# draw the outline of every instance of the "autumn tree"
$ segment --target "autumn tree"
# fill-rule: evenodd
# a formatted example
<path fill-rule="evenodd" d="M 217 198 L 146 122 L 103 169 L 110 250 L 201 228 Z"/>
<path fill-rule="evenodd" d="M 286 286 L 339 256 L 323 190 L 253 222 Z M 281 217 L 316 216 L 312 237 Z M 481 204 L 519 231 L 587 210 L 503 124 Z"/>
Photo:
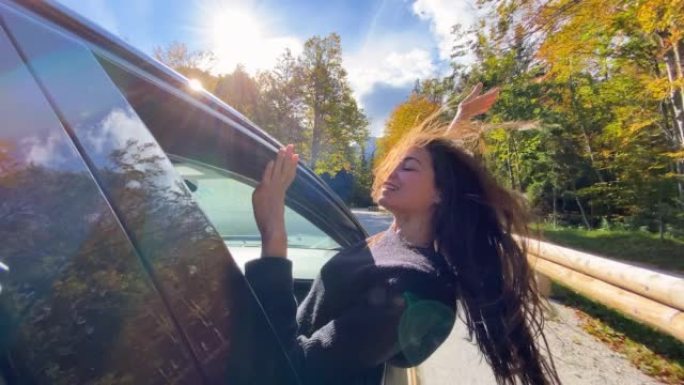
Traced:
<path fill-rule="evenodd" d="M 401 137 L 411 129 L 436 112 L 439 108 L 438 104 L 424 96 L 419 96 L 415 92 L 410 95 L 408 99 L 394 108 L 389 117 L 385 125 L 383 137 L 379 139 L 376 152 L 375 160 L 376 164 L 382 161 L 392 147 L 397 144 Z M 415 91 L 420 92 L 420 90 L 417 86 Z"/>
<path fill-rule="evenodd" d="M 324 38 L 316 36 L 306 41 L 303 51 L 298 60 L 300 83 L 306 114 L 305 122 L 311 133 L 311 156 L 309 162 L 310 167 L 319 172 L 346 166 L 344 160 L 349 153 L 349 146 L 354 142 L 364 142 L 368 135 L 367 120 L 353 97 L 347 79 L 347 73 L 342 64 L 341 42 L 339 35 L 334 33 Z"/>
<path fill-rule="evenodd" d="M 196 79 L 202 84 L 203 88 L 210 92 L 214 92 L 218 81 L 218 78 L 210 73 L 209 71 L 215 59 L 212 53 L 208 51 L 196 50 L 190 50 L 185 43 L 175 41 L 164 47 L 158 46 L 153 49 L 153 55 L 156 59 L 190 79 Z"/>
<path fill-rule="evenodd" d="M 238 65 L 232 73 L 225 74 L 218 77 L 216 86 L 213 93 L 218 97 L 250 119 L 254 120 L 257 114 L 260 100 L 260 92 L 258 83 L 245 70 L 244 66 Z"/>

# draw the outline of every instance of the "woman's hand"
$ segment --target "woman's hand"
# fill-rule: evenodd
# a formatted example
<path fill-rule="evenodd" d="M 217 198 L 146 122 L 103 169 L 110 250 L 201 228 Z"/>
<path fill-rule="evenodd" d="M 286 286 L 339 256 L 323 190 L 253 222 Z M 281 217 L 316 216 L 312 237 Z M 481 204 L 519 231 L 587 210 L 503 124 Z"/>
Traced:
<path fill-rule="evenodd" d="M 459 121 L 468 121 L 476 116 L 487 112 L 495 102 L 499 93 L 499 88 L 496 87 L 483 94 L 481 94 L 483 83 L 478 83 L 464 100 L 459 104 L 457 113 L 447 129 L 447 132 L 453 129 Z"/>
<path fill-rule="evenodd" d="M 284 205 L 285 193 L 294 180 L 299 156 L 294 153 L 294 146 L 290 144 L 279 150 L 276 160 L 269 161 L 264 171 L 262 179 L 252 195 L 253 210 L 256 222 L 262 238 L 262 256 L 279 256 L 286 257 L 287 245 L 287 237 L 284 220 Z"/>

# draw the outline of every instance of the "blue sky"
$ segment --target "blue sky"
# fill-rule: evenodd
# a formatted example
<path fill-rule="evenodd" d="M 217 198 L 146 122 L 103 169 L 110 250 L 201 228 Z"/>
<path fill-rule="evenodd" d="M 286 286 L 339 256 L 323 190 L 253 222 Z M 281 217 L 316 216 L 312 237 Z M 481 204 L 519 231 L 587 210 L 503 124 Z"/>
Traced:
<path fill-rule="evenodd" d="M 199 0 L 57 0 L 62 4 L 91 20 L 150 55 L 154 47 L 167 45 L 173 41 L 183 42 L 193 49 L 213 51 L 218 59 L 213 70 L 217 73 L 232 71 L 237 63 L 244 64 L 250 73 L 269 69 L 286 47 L 297 53 L 308 38 L 315 35 L 324 36 L 332 32 L 340 34 L 342 41 L 343 59 L 350 83 L 359 103 L 371 120 L 371 134 L 380 137 L 385 120 L 393 108 L 407 97 L 416 79 L 437 76 L 447 70 L 450 43 L 449 28 L 456 23 L 468 25 L 473 22 L 476 13 L 472 0 Z"/>

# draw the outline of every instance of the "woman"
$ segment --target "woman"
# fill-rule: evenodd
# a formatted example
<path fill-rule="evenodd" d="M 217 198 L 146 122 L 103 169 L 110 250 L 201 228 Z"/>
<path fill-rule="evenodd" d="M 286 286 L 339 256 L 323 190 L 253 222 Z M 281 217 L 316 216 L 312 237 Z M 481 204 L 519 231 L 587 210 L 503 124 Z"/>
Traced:
<path fill-rule="evenodd" d="M 276 160 L 269 163 L 253 196 L 254 213 L 263 240 L 262 258 L 247 263 L 245 273 L 265 309 L 303 384 L 379 384 L 384 363 L 405 367 L 415 366 L 425 360 L 447 338 L 455 320 L 457 298 L 463 306 L 467 327 L 490 365 L 499 384 L 543 384 L 560 383 L 553 367 L 541 356 L 536 338 L 541 333 L 542 319 L 539 302 L 524 251 L 510 236 L 514 231 L 524 233 L 521 204 L 510 194 L 497 185 L 479 164 L 459 146 L 456 140 L 459 125 L 489 108 L 496 97 L 496 90 L 481 96 L 479 85 L 459 107 L 459 114 L 449 126 L 422 125 L 404 137 L 375 170 L 373 198 L 395 216 L 389 229 L 333 257 L 321 270 L 306 298 L 298 308 L 293 296 L 291 262 L 286 259 L 287 246 L 284 212 L 285 192 L 294 179 L 298 158 L 291 144 L 281 149 Z"/>

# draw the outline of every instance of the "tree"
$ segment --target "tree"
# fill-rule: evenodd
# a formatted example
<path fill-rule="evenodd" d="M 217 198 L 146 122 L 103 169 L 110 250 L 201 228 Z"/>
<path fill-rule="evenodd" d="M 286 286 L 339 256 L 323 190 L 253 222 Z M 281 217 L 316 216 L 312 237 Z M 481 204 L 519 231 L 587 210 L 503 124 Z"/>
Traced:
<path fill-rule="evenodd" d="M 301 80 L 300 69 L 295 58 L 290 51 L 286 50 L 279 59 L 274 69 L 257 74 L 257 79 L 260 95 L 255 122 L 283 143 L 292 143 L 296 145 L 297 150 L 304 162 L 310 159 L 310 134 L 304 124 L 305 113 L 302 93 L 300 84 Z"/>
<path fill-rule="evenodd" d="M 258 84 L 245 70 L 243 65 L 238 65 L 232 73 L 219 76 L 214 93 L 217 97 L 221 99 L 247 117 L 253 120 L 256 118 L 260 100 L 260 92 Z"/>
<path fill-rule="evenodd" d="M 353 141 L 363 140 L 367 135 L 367 120 L 351 95 L 351 89 L 347 82 L 347 74 L 342 65 L 340 36 L 334 33 L 324 38 L 317 36 L 308 39 L 298 60 L 300 83 L 306 114 L 305 122 L 311 133 L 311 154 L 309 165 L 319 173 L 335 167 L 347 167 L 342 161 L 349 153 L 349 147 Z M 320 160 L 325 164 L 319 165 Z"/>
<path fill-rule="evenodd" d="M 436 112 L 439 108 L 438 104 L 424 96 L 420 96 L 414 93 L 409 96 L 408 100 L 396 106 L 390 115 L 385 125 L 384 136 L 379 139 L 375 159 L 376 164 L 382 161 L 392 147 L 397 144 L 401 137 L 411 129 Z"/>
<path fill-rule="evenodd" d="M 212 52 L 198 50 L 192 51 L 187 47 L 185 43 L 175 41 L 164 47 L 157 46 L 153 50 L 153 55 L 156 59 L 182 74 L 190 79 L 195 79 L 201 82 L 203 88 L 213 93 L 219 80 L 209 72 L 214 59 Z"/>
<path fill-rule="evenodd" d="M 542 131 L 531 133 L 492 132 L 489 138 L 488 163 L 495 172 L 512 186 L 528 193 L 539 207 L 555 211 L 558 198 L 565 213 L 578 212 L 587 227 L 593 226 L 600 218 L 625 221 L 638 225 L 657 223 L 663 232 L 665 221 L 676 221 L 677 217 L 663 214 L 677 205 L 676 179 L 682 172 L 682 134 L 677 103 L 681 103 L 681 39 L 683 2 L 658 0 L 603 0 L 530 2 L 522 0 L 480 0 L 480 4 L 493 3 L 493 13 L 472 32 L 471 48 L 476 54 L 476 64 L 461 76 L 461 83 L 482 81 L 489 85 L 503 85 L 500 100 L 488 118 L 489 122 L 523 119 L 540 120 Z M 681 207 L 683 183 L 679 183 L 679 203 Z M 539 173 L 534 171 L 535 167 L 546 171 Z"/>

